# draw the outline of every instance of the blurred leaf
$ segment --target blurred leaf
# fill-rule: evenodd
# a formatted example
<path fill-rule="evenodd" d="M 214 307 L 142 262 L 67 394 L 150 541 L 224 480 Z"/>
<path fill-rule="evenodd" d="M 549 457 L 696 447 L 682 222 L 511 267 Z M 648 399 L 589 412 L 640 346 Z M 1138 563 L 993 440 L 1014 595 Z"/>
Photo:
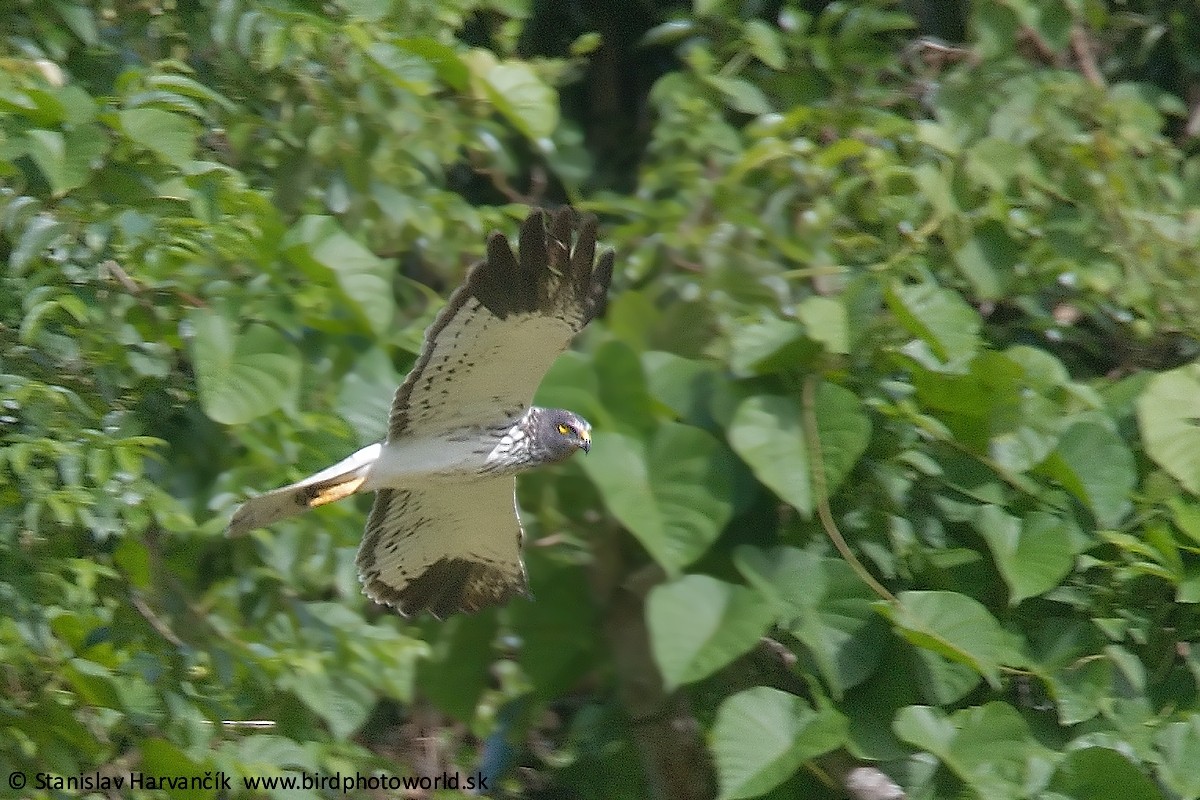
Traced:
<path fill-rule="evenodd" d="M 1200 716 L 1190 715 L 1187 720 L 1167 723 L 1156 735 L 1156 743 L 1164 758 L 1156 771 L 1159 777 L 1173 792 L 1182 797 L 1193 798 L 1200 797 L 1200 776 L 1194 768 L 1195 764 L 1200 763 Z"/>
<path fill-rule="evenodd" d="M 757 19 L 751 19 L 746 22 L 743 34 L 754 56 L 772 69 L 781 70 L 786 67 L 786 56 L 782 47 L 778 30 Z"/>
<path fill-rule="evenodd" d="M 493 651 L 497 630 L 496 614 L 473 615 L 461 615 L 445 621 L 437 638 L 432 657 L 418 662 L 418 681 L 422 692 L 439 708 L 460 721 L 473 718 L 477 703 L 489 681 L 487 665 Z"/>
<path fill-rule="evenodd" d="M 802 321 L 810 338 L 823 344 L 828 353 L 845 354 L 850 353 L 850 337 L 845 307 L 839 302 L 830 298 L 811 296 L 796 306 L 797 317 Z"/>
<path fill-rule="evenodd" d="M 946 717 L 937 709 L 921 706 L 911 706 L 900 711 L 893 723 L 898 736 L 921 749 L 929 751 L 958 776 L 980 797 L 1021 799 L 1030 796 L 1025 792 L 1030 760 L 1040 756 L 1024 720 L 1013 707 L 1001 702 L 993 702 L 982 706 L 962 710 Z"/>
<path fill-rule="evenodd" d="M 1115 750 L 1104 747 L 1088 747 L 1071 751 L 1058 766 L 1051 783 L 1051 789 L 1061 796 L 1079 800 L 1162 800 L 1163 796 L 1151 780 L 1140 771 L 1125 757 Z"/>
<path fill-rule="evenodd" d="M 772 619 L 772 609 L 760 603 L 758 594 L 747 588 L 723 582 L 705 575 L 688 575 L 675 581 L 654 587 L 647 599 L 646 612 L 651 648 L 668 690 L 706 677 L 756 646 Z"/>
<path fill-rule="evenodd" d="M 131 141 L 156 154 L 169 163 L 182 168 L 191 161 L 198 133 L 197 126 L 189 119 L 179 114 L 153 108 L 135 108 L 121 110 L 118 115 L 123 132 Z"/>
<path fill-rule="evenodd" d="M 108 140 L 95 125 L 85 125 L 70 129 L 65 135 L 56 131 L 31 130 L 26 133 L 28 152 L 48 182 L 55 195 L 60 196 L 81 186 L 86 182 L 92 170 L 108 149 Z"/>
<path fill-rule="evenodd" d="M 911 591 L 901 593 L 895 606 L 879 606 L 898 628 L 901 635 L 911 643 L 973 668 L 986 678 L 993 686 L 999 686 L 999 670 L 1001 666 L 1020 666 L 1025 660 L 1012 644 L 1010 635 L 1001 628 L 994 617 L 977 601 L 964 595 L 945 591 Z"/>
<path fill-rule="evenodd" d="M 728 432 L 730 443 L 736 453 L 750 466 L 756 477 L 783 500 L 807 515 L 811 515 L 813 510 L 810 457 L 803 433 L 800 402 L 794 398 L 771 395 L 755 395 L 744 400 L 738 406 Z"/>
<path fill-rule="evenodd" d="M 400 383 L 400 379 L 386 354 L 381 349 L 371 349 L 359 358 L 343 379 L 337 395 L 337 412 L 356 431 L 360 443 L 366 444 L 383 439 L 387 431 L 388 419 L 395 392 Z"/>
<path fill-rule="evenodd" d="M 271 412 L 283 405 L 298 390 L 301 368 L 295 348 L 274 329 L 261 324 L 251 324 L 241 333 L 236 332 L 233 323 L 214 311 L 200 310 L 189 316 L 195 333 L 190 344 L 201 404 L 206 414 L 215 421 L 227 425 L 237 425 Z"/>
<path fill-rule="evenodd" d="M 656 426 L 656 418 L 646 386 L 646 380 L 638 355 L 627 345 L 616 340 L 607 342 L 597 349 L 594 359 L 600 401 L 611 415 L 614 423 L 622 423 L 624 428 L 646 435 L 650 434 Z"/>
<path fill-rule="evenodd" d="M 67 226 L 48 215 L 39 214 L 31 219 L 20 234 L 15 247 L 13 247 L 9 255 L 9 268 L 15 274 L 23 273 L 33 260 L 39 256 L 52 244 L 67 232 Z"/>
<path fill-rule="evenodd" d="M 1023 600 L 1043 593 L 1053 588 L 1069 573 L 1074 561 L 1067 523 L 1045 512 L 1035 512 L 1021 519 L 1011 515 L 994 505 L 985 505 L 976 513 L 974 523 L 988 544 L 997 565 L 1009 588 L 1009 603 L 1016 606 Z"/>
<path fill-rule="evenodd" d="M 1137 481 L 1133 454 L 1115 433 L 1097 424 L 1084 422 L 1072 426 L 1063 434 L 1045 466 L 1045 470 L 1094 513 L 1099 524 L 1104 527 L 1116 527 L 1131 508 L 1130 498 Z"/>
<path fill-rule="evenodd" d="M 1200 394 L 1200 365 L 1193 364 L 1154 376 L 1137 401 L 1137 418 L 1147 454 L 1183 485 L 1192 495 L 1200 495 L 1200 427 L 1196 401 Z"/>
<path fill-rule="evenodd" d="M 716 765 L 721 799 L 757 797 L 776 787 L 799 769 L 805 761 L 841 746 L 846 740 L 846 720 L 831 708 L 814 709 L 801 698 L 769 687 L 756 687 L 728 697 L 718 709 L 711 736 L 711 748 Z"/>
<path fill-rule="evenodd" d="M 739 327 L 734 331 L 731 344 L 730 366 L 736 376 L 742 377 L 783 371 L 798 368 L 808 363 L 817 355 L 819 348 L 813 341 L 806 337 L 804 327 L 795 322 L 779 319 L 770 319 L 763 322 Z"/>
<path fill-rule="evenodd" d="M 750 466 L 756 477 L 784 500 L 808 516 L 813 510 L 810 458 L 802 426 L 802 407 L 797 399 L 773 395 L 755 395 L 740 402 L 729 427 L 729 439 L 733 448 Z M 821 384 L 815 403 L 816 419 L 828 492 L 835 492 L 863 452 L 870 437 L 870 423 L 860 410 L 858 399 L 849 391 L 833 384 Z"/>
<path fill-rule="evenodd" d="M 805 645 L 835 698 L 842 699 L 845 690 L 864 680 L 875 668 L 883 643 L 883 628 L 872 608 L 875 595 L 842 559 L 822 557 L 787 546 L 765 550 L 742 545 L 735 551 L 734 560 L 739 570 L 773 610 L 774 618 Z"/>
<path fill-rule="evenodd" d="M 739 78 L 728 77 L 720 75 L 704 75 L 703 80 L 718 90 L 724 97 L 729 106 L 735 110 L 746 114 L 759 115 L 771 113 L 774 109 L 765 93 L 753 83 Z"/>
<path fill-rule="evenodd" d="M 902 325 L 930 346 L 935 354 L 944 362 L 960 362 L 975 354 L 979 347 L 980 320 L 977 312 L 965 303 L 957 293 L 930 283 L 909 285 L 893 285 L 887 292 L 888 304 Z"/>
<path fill-rule="evenodd" d="M 472 64 L 484 87 L 487 97 L 502 115 L 529 139 L 535 140 L 550 136 L 559 123 L 558 99 L 556 91 L 542 81 L 529 65 L 516 61 L 492 64 L 485 60 L 476 59 Z"/>
<path fill-rule="evenodd" d="M 669 423 L 662 426 L 647 443 L 618 433 L 596 432 L 590 455 L 581 461 L 585 471 L 600 491 L 608 508 L 670 574 L 674 574 L 701 556 L 717 538 L 732 514 L 732 491 L 728 454 L 718 442 L 702 430 L 681 424 Z"/>
<path fill-rule="evenodd" d="M 287 257 L 318 280 L 334 277 L 344 294 L 353 304 L 361 317 L 375 334 L 381 334 L 391 325 L 394 314 L 394 303 L 391 287 L 392 266 L 390 262 L 380 259 L 344 231 L 333 217 L 310 215 L 301 218 L 284 236 L 282 246 Z"/>

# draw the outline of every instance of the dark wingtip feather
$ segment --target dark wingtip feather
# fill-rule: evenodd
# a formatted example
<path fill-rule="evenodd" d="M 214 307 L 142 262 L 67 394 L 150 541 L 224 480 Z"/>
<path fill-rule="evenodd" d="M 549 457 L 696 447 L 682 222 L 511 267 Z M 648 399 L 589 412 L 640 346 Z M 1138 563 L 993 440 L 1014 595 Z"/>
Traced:
<path fill-rule="evenodd" d="M 383 583 L 377 576 L 365 581 L 364 591 L 372 600 L 395 608 L 402 616 L 412 617 L 426 611 L 438 619 L 444 619 L 456 613 L 474 613 L 490 606 L 501 604 L 517 596 L 529 596 L 523 573 L 514 579 L 492 565 L 461 558 L 442 558 L 432 564 L 421 574 L 400 588 Z"/>
<path fill-rule="evenodd" d="M 603 314 L 607 306 L 608 293 L 615 265 L 615 253 L 611 250 L 607 250 L 602 253 L 598 262 L 593 270 L 591 284 L 592 318 Z"/>

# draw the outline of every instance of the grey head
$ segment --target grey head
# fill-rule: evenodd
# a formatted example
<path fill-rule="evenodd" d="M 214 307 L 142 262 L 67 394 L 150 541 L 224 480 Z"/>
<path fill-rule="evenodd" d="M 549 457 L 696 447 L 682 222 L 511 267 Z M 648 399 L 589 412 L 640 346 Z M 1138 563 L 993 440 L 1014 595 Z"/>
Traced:
<path fill-rule="evenodd" d="M 535 464 L 546 464 L 560 462 L 581 449 L 586 453 L 591 449 L 591 425 L 581 417 L 567 410 L 531 407 L 519 424 L 526 436 L 529 443 L 530 463 Z"/>

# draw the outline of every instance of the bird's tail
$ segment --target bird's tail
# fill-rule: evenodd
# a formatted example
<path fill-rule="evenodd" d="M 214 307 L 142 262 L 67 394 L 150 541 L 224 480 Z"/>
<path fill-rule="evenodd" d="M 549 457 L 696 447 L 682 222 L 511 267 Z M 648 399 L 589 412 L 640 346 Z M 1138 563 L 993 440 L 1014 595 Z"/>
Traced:
<path fill-rule="evenodd" d="M 361 490 L 371 467 L 378 458 L 382 448 L 382 444 L 373 444 L 358 451 L 344 460 L 305 479 L 249 499 L 235 511 L 227 529 L 227 536 L 238 536 L 316 507 L 345 498 Z"/>

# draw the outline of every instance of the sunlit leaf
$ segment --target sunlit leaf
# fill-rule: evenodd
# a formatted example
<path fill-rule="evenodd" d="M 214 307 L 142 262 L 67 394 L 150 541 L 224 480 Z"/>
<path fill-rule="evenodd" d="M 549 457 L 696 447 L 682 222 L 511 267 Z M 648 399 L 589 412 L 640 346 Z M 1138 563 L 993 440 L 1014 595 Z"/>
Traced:
<path fill-rule="evenodd" d="M 213 311 L 197 311 L 191 317 L 194 333 L 191 351 L 201 403 L 207 415 L 215 421 L 229 425 L 244 423 L 277 409 L 297 391 L 301 367 L 295 348 L 277 330 L 261 324 L 252 324 L 239 332 L 232 321 Z"/>
<path fill-rule="evenodd" d="M 728 697 L 718 709 L 711 736 L 711 745 L 719 783 L 719 799 L 756 797 L 777 786 L 799 769 L 805 761 L 839 747 L 846 739 L 846 720 L 831 708 L 814 709 L 802 698 L 769 687 L 757 687 Z"/>
<path fill-rule="evenodd" d="M 1002 665 L 1019 666 L 1025 660 L 1013 645 L 1011 635 L 1005 632 L 982 604 L 966 595 L 945 591 L 910 591 L 899 594 L 897 605 L 883 605 L 879 606 L 898 628 L 898 632 L 911 643 L 972 667 L 995 686 L 999 684 L 999 670 Z"/>
<path fill-rule="evenodd" d="M 178 166 L 184 166 L 192 159 L 198 128 L 192 120 L 179 114 L 154 108 L 132 108 L 119 111 L 119 117 L 123 132 L 132 141 L 144 148 L 153 152 L 169 163 Z"/>
<path fill-rule="evenodd" d="M 601 431 L 594 434 L 591 453 L 580 462 L 601 493 L 609 510 L 669 572 L 676 572 L 702 555 L 720 534 L 732 512 L 732 488 L 728 452 L 710 435 L 697 428 L 674 423 L 661 426 L 647 443 L 627 435 Z"/>
<path fill-rule="evenodd" d="M 646 613 L 652 649 L 668 689 L 706 677 L 755 646 L 772 620 L 772 609 L 761 602 L 757 593 L 745 587 L 727 583 L 705 575 L 688 575 L 676 581 L 654 587 L 647 600 Z"/>
<path fill-rule="evenodd" d="M 1200 365 L 1193 364 L 1160 374 L 1153 378 L 1137 401 L 1137 413 L 1139 426 L 1147 454 L 1194 495 L 1200 495 L 1200 415 L 1197 410 L 1197 399 L 1200 395 Z"/>

